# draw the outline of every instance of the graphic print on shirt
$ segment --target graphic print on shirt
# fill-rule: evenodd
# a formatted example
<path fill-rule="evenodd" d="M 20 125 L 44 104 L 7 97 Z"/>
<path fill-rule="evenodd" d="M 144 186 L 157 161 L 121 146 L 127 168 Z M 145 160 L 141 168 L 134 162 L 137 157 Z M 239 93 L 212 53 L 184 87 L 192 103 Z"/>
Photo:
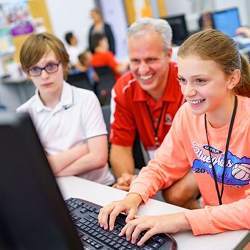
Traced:
<path fill-rule="evenodd" d="M 196 155 L 197 159 L 194 159 L 192 169 L 194 173 L 208 173 L 213 179 L 212 168 L 210 161 L 209 151 L 210 149 L 213 164 L 215 168 L 216 173 L 218 182 L 222 183 L 222 177 L 224 161 L 224 153 L 220 150 L 210 146 L 206 145 L 199 145 L 194 142 L 192 146 Z M 250 158 L 246 157 L 240 158 L 228 151 L 227 158 L 227 163 L 225 172 L 224 183 L 228 185 L 235 185 L 239 186 L 248 185 L 250 180 Z"/>

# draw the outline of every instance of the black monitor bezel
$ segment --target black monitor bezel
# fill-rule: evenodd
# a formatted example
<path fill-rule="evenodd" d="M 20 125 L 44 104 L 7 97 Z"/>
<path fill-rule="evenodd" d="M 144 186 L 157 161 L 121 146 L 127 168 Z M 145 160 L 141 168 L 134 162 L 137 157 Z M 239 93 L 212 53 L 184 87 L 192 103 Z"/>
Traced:
<path fill-rule="evenodd" d="M 181 45 L 181 44 L 189 35 L 187 24 L 185 16 L 185 14 L 180 14 L 176 15 L 172 15 L 162 18 L 168 22 L 172 29 L 173 34 L 172 43 L 175 45 Z M 172 23 L 173 20 L 180 20 L 182 24 L 182 30 L 185 35 L 181 37 L 176 34 L 176 31 Z"/>
<path fill-rule="evenodd" d="M 2 112 L 0 115 L 0 136 L 1 140 L 0 147 L 0 157 L 2 168 L 0 180 L 0 198 L 1 202 L 0 211 L 0 246 L 6 249 L 67 249 L 83 249 L 75 229 L 53 174 L 31 118 L 27 113 L 22 113 L 18 114 L 14 113 Z"/>

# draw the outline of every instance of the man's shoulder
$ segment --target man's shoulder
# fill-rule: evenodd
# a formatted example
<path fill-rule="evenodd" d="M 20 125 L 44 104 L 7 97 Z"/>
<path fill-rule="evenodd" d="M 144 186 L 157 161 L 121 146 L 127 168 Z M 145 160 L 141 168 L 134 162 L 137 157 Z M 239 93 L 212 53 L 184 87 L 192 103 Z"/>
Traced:
<path fill-rule="evenodd" d="M 168 88 L 167 86 L 167 90 L 169 97 L 171 94 L 171 98 L 174 99 L 179 102 L 179 98 L 182 98 L 183 95 L 182 94 L 181 88 L 178 79 L 178 68 L 176 63 L 174 62 L 170 62 L 169 67 L 169 75 L 167 80 Z"/>
<path fill-rule="evenodd" d="M 119 78 L 114 87 L 117 94 L 123 94 L 129 91 L 133 91 L 135 85 L 137 81 L 136 80 L 131 72 L 128 72 Z"/>
<path fill-rule="evenodd" d="M 179 85 L 178 82 L 178 67 L 176 63 L 174 62 L 170 62 L 169 65 L 168 77 L 168 81 L 170 81 L 176 83 L 175 85 Z"/>

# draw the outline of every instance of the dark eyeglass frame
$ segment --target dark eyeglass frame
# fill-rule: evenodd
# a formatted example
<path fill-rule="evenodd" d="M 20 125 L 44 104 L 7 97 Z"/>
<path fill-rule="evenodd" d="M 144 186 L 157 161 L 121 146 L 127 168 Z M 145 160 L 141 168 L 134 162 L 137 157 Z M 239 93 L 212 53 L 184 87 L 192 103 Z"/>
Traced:
<path fill-rule="evenodd" d="M 61 62 L 56 63 L 54 62 L 51 62 L 47 63 L 44 67 L 40 67 L 36 66 L 32 67 L 28 70 L 28 74 L 33 77 L 37 77 L 41 75 L 43 70 L 45 70 L 47 74 L 52 74 L 57 72 L 59 68 L 59 64 L 60 66 Z M 32 69 L 34 69 L 39 70 L 35 73 L 32 73 Z M 50 70 L 51 65 L 52 66 L 55 67 L 53 70 Z"/>

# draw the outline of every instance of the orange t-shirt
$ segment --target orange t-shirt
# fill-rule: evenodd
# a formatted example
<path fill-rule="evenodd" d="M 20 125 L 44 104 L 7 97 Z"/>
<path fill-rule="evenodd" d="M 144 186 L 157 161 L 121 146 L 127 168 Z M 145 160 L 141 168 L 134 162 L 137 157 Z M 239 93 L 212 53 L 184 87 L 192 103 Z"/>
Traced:
<path fill-rule="evenodd" d="M 92 65 L 94 68 L 97 67 L 102 67 L 106 66 L 111 68 L 114 73 L 114 74 L 117 80 L 121 75 L 117 72 L 117 67 L 119 64 L 116 60 L 112 52 L 108 51 L 105 52 L 97 52 L 93 53 L 92 60 Z"/>
<path fill-rule="evenodd" d="M 204 115 L 194 115 L 188 103 L 184 103 L 177 113 L 175 117 L 171 128 L 160 147 L 156 152 L 155 159 L 150 161 L 147 167 L 143 168 L 139 175 L 132 184 L 129 192 L 135 192 L 140 194 L 145 202 L 149 197 L 153 195 L 160 189 L 164 189 L 168 187 L 174 182 L 184 176 L 191 168 L 197 181 L 205 205 L 208 205 L 204 209 L 192 210 L 187 210 L 185 214 L 195 235 L 200 234 L 206 234 L 222 232 L 227 230 L 250 229 L 250 183 L 250 108 L 250 98 L 247 98 L 238 96 L 238 107 L 231 138 L 228 153 L 228 162 L 226 168 L 224 182 L 223 205 L 218 206 L 218 198 L 215 189 L 214 178 L 212 172 L 206 136 L 204 120 Z M 210 139 L 210 148 L 212 148 L 212 160 L 216 170 L 219 187 L 221 191 L 221 182 L 224 159 L 224 152 L 228 132 L 229 124 L 219 128 L 213 128 L 208 125 L 208 135 Z"/>

